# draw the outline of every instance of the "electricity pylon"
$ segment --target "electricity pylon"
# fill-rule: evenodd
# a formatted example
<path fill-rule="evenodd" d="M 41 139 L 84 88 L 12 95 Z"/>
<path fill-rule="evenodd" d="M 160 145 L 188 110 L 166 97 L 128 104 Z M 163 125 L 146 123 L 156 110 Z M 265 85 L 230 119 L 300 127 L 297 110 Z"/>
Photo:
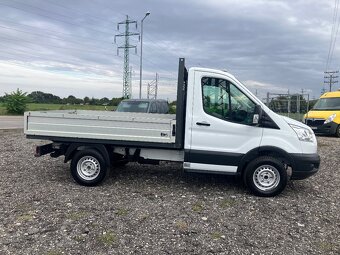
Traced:
<path fill-rule="evenodd" d="M 133 20 L 129 20 L 129 16 L 127 14 L 126 19 L 127 20 L 118 23 L 117 26 L 117 30 L 119 30 L 120 26 L 121 25 L 125 25 L 125 32 L 118 34 L 116 34 L 114 38 L 114 42 L 116 43 L 116 37 L 124 37 L 125 41 L 124 45 L 120 46 L 117 47 L 117 55 L 119 55 L 119 51 L 120 49 L 124 49 L 124 61 L 123 82 L 123 97 L 126 98 L 131 98 L 132 91 L 130 79 L 129 64 L 129 49 L 134 48 L 136 53 L 137 53 L 137 49 L 136 45 L 130 45 L 129 40 L 130 36 L 139 36 L 139 33 L 134 32 L 130 32 L 130 24 L 136 23 L 135 24 L 137 30 L 137 21 Z"/>

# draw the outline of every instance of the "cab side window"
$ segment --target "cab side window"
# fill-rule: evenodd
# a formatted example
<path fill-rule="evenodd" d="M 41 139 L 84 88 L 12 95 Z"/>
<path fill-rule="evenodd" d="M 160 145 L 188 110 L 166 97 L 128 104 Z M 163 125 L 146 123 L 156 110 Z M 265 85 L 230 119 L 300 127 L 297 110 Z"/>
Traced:
<path fill-rule="evenodd" d="M 203 99 L 203 108 L 206 113 L 217 118 L 232 122 L 244 124 L 251 124 L 255 108 L 255 103 L 251 101 L 248 97 L 233 84 L 227 80 L 218 78 L 203 77 L 201 81 Z"/>
<path fill-rule="evenodd" d="M 157 113 L 157 107 L 155 102 L 152 102 L 150 107 L 150 111 L 148 112 L 153 113 Z"/>

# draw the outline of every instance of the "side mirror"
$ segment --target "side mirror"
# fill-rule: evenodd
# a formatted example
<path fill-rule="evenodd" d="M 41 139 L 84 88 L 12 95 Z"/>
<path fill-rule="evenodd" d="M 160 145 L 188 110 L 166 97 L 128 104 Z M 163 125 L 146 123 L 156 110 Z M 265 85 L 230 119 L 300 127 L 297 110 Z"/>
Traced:
<path fill-rule="evenodd" d="M 252 124 L 255 125 L 257 125 L 261 123 L 262 115 L 263 111 L 261 106 L 260 105 L 256 105 L 254 111 L 253 120 Z"/>

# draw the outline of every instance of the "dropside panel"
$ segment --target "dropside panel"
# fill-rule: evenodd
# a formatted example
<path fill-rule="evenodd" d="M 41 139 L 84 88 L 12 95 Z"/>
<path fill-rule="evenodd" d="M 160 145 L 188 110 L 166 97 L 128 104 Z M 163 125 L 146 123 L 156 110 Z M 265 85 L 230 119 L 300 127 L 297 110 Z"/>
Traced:
<path fill-rule="evenodd" d="M 25 131 L 25 135 L 36 136 L 75 138 L 109 140 L 161 143 L 175 143 L 175 137 L 172 131 L 176 123 L 175 119 L 175 115 L 157 114 L 131 113 L 124 113 L 100 111 L 48 111 L 44 112 L 28 112 L 24 114 L 27 121 Z"/>

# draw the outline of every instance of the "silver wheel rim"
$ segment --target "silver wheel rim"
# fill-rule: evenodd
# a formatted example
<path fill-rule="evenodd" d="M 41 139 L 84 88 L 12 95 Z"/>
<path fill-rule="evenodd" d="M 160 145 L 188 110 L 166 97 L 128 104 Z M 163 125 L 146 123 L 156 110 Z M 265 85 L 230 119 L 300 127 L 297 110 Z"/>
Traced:
<path fill-rule="evenodd" d="M 274 167 L 270 165 L 262 165 L 257 168 L 254 172 L 253 177 L 253 181 L 255 185 L 259 190 L 264 191 L 268 191 L 276 188 L 278 185 L 280 181 L 280 175 L 278 170 Z"/>
<path fill-rule="evenodd" d="M 100 171 L 100 164 L 98 160 L 94 157 L 90 156 L 84 156 L 78 161 L 77 166 L 77 172 L 78 174 L 82 179 L 90 181 L 95 179 L 99 175 Z"/>

